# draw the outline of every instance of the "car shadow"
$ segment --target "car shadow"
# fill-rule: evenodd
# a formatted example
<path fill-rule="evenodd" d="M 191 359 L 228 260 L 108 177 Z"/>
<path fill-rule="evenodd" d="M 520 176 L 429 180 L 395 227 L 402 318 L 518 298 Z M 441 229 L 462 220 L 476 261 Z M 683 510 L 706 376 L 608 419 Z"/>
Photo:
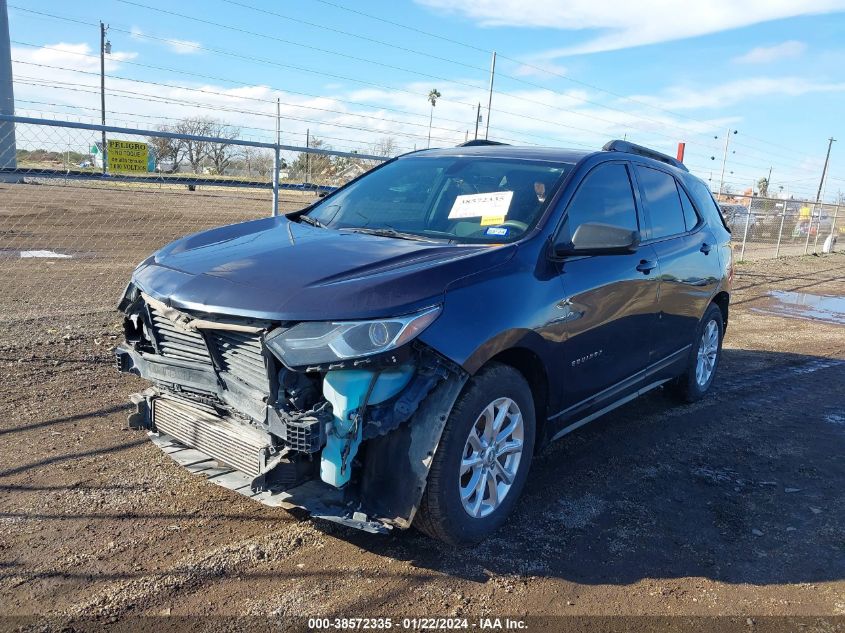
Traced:
<path fill-rule="evenodd" d="M 341 537 L 377 554 L 406 560 L 418 567 L 481 582 L 496 574 L 556 577 L 587 584 L 626 584 L 649 578 L 704 577 L 728 583 L 772 584 L 831 581 L 845 578 L 845 502 L 841 493 L 845 478 L 845 361 L 823 357 L 725 348 L 717 384 L 702 402 L 680 405 L 662 388 L 609 414 L 546 448 L 535 459 L 526 489 L 513 517 L 491 538 L 471 548 L 449 548 L 413 531 L 385 538 L 343 529 Z"/>

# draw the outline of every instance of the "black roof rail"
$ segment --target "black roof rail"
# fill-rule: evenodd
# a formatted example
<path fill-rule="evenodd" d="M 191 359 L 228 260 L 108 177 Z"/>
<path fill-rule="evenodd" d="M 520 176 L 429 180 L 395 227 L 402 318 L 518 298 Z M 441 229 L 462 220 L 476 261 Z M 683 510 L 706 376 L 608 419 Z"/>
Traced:
<path fill-rule="evenodd" d="M 687 167 L 681 162 L 675 158 L 652 149 L 630 142 L 622 140 L 612 140 L 605 144 L 602 149 L 604 151 L 614 151 L 634 154 L 650 158 L 673 166 L 684 171 L 689 171 Z"/>
<path fill-rule="evenodd" d="M 473 139 L 458 145 L 457 147 L 465 147 L 484 146 L 505 145 L 509 145 L 509 144 L 501 142 L 483 139 Z"/>

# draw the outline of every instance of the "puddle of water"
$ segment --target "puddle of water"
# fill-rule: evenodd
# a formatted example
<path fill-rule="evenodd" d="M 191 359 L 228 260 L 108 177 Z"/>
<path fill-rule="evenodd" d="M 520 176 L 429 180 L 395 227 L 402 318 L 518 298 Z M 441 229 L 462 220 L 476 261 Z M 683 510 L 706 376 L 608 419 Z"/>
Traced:
<path fill-rule="evenodd" d="M 818 295 L 806 293 L 779 291 L 770 291 L 766 297 L 758 301 L 752 310 L 758 312 L 778 316 L 822 321 L 832 323 L 845 325 L 845 297 L 840 296 Z"/>

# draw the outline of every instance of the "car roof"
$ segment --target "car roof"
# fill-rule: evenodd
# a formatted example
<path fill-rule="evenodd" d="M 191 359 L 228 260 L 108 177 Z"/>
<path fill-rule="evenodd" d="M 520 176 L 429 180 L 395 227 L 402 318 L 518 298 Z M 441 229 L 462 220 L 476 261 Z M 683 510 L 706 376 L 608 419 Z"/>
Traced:
<path fill-rule="evenodd" d="M 452 157 L 461 156 L 476 157 L 509 158 L 555 162 L 569 163 L 573 164 L 590 155 L 603 152 L 595 151 L 548 147 L 534 147 L 503 145 L 477 145 L 471 146 L 429 149 L 413 152 L 404 156 L 409 157 Z"/>

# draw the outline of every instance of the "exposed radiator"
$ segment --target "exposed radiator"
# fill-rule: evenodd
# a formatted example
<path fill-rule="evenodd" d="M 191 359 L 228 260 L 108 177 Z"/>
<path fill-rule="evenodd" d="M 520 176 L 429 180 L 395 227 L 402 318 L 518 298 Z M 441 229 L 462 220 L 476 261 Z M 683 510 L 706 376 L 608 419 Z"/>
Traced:
<path fill-rule="evenodd" d="M 213 408 L 164 396 L 154 399 L 152 403 L 152 418 L 156 428 L 189 447 L 194 448 L 242 472 L 254 477 L 260 475 L 264 470 L 271 445 L 269 435 L 253 427 L 219 415 Z"/>

